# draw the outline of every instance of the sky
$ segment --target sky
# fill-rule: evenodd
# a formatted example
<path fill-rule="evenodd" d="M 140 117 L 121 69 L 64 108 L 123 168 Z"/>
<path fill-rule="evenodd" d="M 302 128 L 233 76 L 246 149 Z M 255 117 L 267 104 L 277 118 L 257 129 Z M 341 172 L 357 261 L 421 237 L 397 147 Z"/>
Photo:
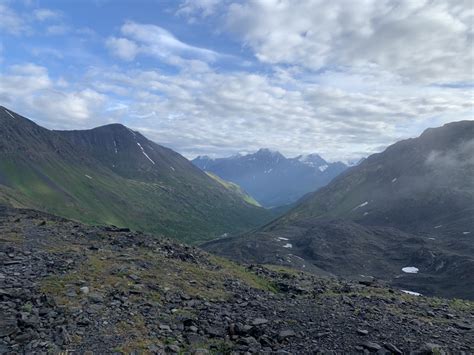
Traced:
<path fill-rule="evenodd" d="M 474 3 L 470 0 L 333 0 L 264 0 L 246 1 L 210 0 L 55 0 L 0 0 L 0 103 L 48 128 L 55 129 L 86 129 L 114 122 L 119 122 L 139 131 L 157 143 L 167 146 L 190 158 L 203 154 L 218 157 L 255 151 L 262 147 L 278 150 L 288 157 L 317 152 L 329 160 L 351 161 L 378 151 L 398 140 L 419 135 L 424 129 L 450 122 L 474 118 L 474 50 L 473 43 Z"/>

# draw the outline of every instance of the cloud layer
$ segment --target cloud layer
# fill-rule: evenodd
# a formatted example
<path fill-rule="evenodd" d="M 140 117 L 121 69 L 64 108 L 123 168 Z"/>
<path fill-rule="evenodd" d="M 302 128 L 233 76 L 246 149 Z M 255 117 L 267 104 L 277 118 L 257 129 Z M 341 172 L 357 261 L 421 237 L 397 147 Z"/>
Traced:
<path fill-rule="evenodd" d="M 25 39 L 35 35 L 76 36 L 83 49 L 76 55 L 50 43 L 48 47 L 30 46 L 29 51 L 34 57 L 19 61 L 7 61 L 12 42 L 4 42 L 0 55 L 7 59 L 0 69 L 0 102 L 53 128 L 85 128 L 118 121 L 140 130 L 159 143 L 169 146 L 190 157 L 200 154 L 219 156 L 256 150 L 261 147 L 272 148 L 290 156 L 316 152 L 331 160 L 352 160 L 379 150 L 397 140 L 419 134 L 425 128 L 456 120 L 473 118 L 473 45 L 473 10 L 468 1 L 413 1 L 363 0 L 354 5 L 352 1 L 285 0 L 227 1 L 201 0 L 183 2 L 167 13 L 193 30 L 200 30 L 210 23 L 216 24 L 211 31 L 201 34 L 212 39 L 213 48 L 207 48 L 177 36 L 158 23 L 149 23 L 132 20 L 125 13 L 118 29 L 111 28 L 101 38 L 92 30 L 84 31 L 66 23 L 68 12 L 42 8 L 23 14 L 0 3 L 0 14 L 8 14 L 9 25 L 0 24 L 0 32 L 7 36 Z M 52 58 L 60 59 L 70 65 L 59 69 Z M 232 52 L 228 41 L 234 41 L 240 49 Z"/>
<path fill-rule="evenodd" d="M 337 1 L 311 0 L 292 1 L 288 0 L 267 0 L 230 4 L 225 17 L 227 27 L 240 36 L 255 52 L 259 60 L 273 64 L 296 64 L 316 71 L 327 66 L 354 67 L 362 67 L 373 65 L 398 74 L 408 81 L 421 81 L 429 83 L 463 82 L 472 81 L 472 51 L 474 12 L 471 0 L 449 1 L 418 1 L 368 0 L 355 3 L 348 0 Z"/>

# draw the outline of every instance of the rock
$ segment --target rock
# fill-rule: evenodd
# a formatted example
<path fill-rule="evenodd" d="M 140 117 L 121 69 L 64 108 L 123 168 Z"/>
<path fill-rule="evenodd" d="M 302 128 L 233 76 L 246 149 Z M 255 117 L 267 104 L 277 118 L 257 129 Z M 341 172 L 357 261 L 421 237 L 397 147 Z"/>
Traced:
<path fill-rule="evenodd" d="M 434 343 L 424 343 L 421 349 L 419 349 L 418 353 L 430 355 L 429 354 L 443 355 L 446 354 L 442 349 L 442 346 Z"/>
<path fill-rule="evenodd" d="M 3 337 L 8 336 L 18 331 L 17 322 L 15 318 L 4 315 L 0 313 L 0 338 Z"/>
<path fill-rule="evenodd" d="M 85 295 L 89 294 L 90 290 L 89 287 L 85 286 L 80 288 L 80 292 Z"/>
<path fill-rule="evenodd" d="M 180 347 L 176 345 L 172 344 L 173 345 L 167 345 L 165 350 L 168 352 L 177 353 L 181 352 L 180 351 Z"/>
<path fill-rule="evenodd" d="M 473 326 L 469 324 L 460 322 L 456 322 L 452 324 L 459 329 L 465 330 L 469 330 L 473 329 Z"/>
<path fill-rule="evenodd" d="M 214 327 L 206 327 L 205 330 L 206 334 L 207 334 L 212 337 L 216 337 L 216 338 L 221 336 L 222 335 L 222 331 L 218 328 Z"/>
<path fill-rule="evenodd" d="M 159 329 L 166 332 L 171 332 L 171 329 L 169 325 L 160 324 Z"/>
<path fill-rule="evenodd" d="M 361 344 L 361 346 L 370 351 L 378 351 L 382 349 L 382 347 L 378 344 L 373 342 L 369 342 L 369 341 Z"/>
<path fill-rule="evenodd" d="M 404 353 L 401 350 L 394 345 L 390 343 L 384 343 L 384 347 L 387 349 L 392 353 L 396 355 L 401 355 Z"/>
<path fill-rule="evenodd" d="M 374 284 L 375 282 L 375 278 L 371 276 L 360 276 L 358 281 L 359 283 L 360 284 L 366 286 L 370 286 Z"/>
<path fill-rule="evenodd" d="M 239 343 L 249 346 L 253 346 L 259 343 L 257 341 L 254 337 L 248 336 L 250 337 L 244 337 L 239 340 Z"/>
<path fill-rule="evenodd" d="M 256 318 L 252 321 L 252 325 L 254 326 L 258 326 L 268 323 L 268 320 L 263 318 Z"/>
<path fill-rule="evenodd" d="M 140 277 L 134 274 L 130 274 L 132 275 L 129 275 L 129 278 L 134 281 L 139 281 L 140 279 Z"/>
<path fill-rule="evenodd" d="M 369 334 L 368 330 L 362 329 L 357 329 L 357 333 L 360 335 L 361 335 L 365 336 Z"/>
<path fill-rule="evenodd" d="M 296 333 L 292 330 L 283 330 L 279 332 L 278 337 L 281 341 L 282 340 L 292 337 L 296 336 Z"/>
<path fill-rule="evenodd" d="M 88 294 L 88 298 L 93 302 L 96 303 L 102 303 L 104 302 L 104 298 L 101 294 L 94 292 L 92 292 Z"/>
<path fill-rule="evenodd" d="M 72 298 L 77 297 L 77 293 L 73 290 L 69 290 L 71 291 L 66 292 L 66 296 Z"/>
<path fill-rule="evenodd" d="M 37 338 L 38 334 L 32 330 L 28 330 L 27 332 L 23 333 L 20 334 L 15 337 L 15 341 L 20 343 L 24 343 L 32 340 L 33 339 Z"/>

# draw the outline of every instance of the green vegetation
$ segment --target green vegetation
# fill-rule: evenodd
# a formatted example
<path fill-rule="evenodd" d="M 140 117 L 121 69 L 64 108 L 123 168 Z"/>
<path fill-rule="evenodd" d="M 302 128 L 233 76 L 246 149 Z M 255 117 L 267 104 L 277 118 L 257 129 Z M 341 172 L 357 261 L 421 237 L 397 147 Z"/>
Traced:
<path fill-rule="evenodd" d="M 206 172 L 206 174 L 230 191 L 237 194 L 239 196 L 245 201 L 250 204 L 258 207 L 262 206 L 251 196 L 247 193 L 238 185 L 232 182 L 227 181 L 210 172 Z"/>
<path fill-rule="evenodd" d="M 193 243 L 211 239 L 225 233 L 242 232 L 250 226 L 255 226 L 268 219 L 269 214 L 262 209 L 238 201 L 236 196 L 232 206 L 219 191 L 209 191 L 207 196 L 203 195 L 204 189 L 191 185 L 182 185 L 179 190 L 156 183 L 125 179 L 103 169 L 94 170 L 86 166 L 79 166 L 60 161 L 48 161 L 38 164 L 16 160 L 0 159 L 0 173 L 7 178 L 8 186 L 0 188 L 0 201 L 16 207 L 26 207 L 38 209 L 68 218 L 91 224 L 108 224 L 165 235 Z"/>
<path fill-rule="evenodd" d="M 111 125 L 88 131 L 54 132 L 43 128 L 26 119 L 9 120 L 0 115 L 0 202 L 16 207 L 32 208 L 90 224 L 109 224 L 171 237 L 191 243 L 200 243 L 227 233 L 239 233 L 268 222 L 272 217 L 272 213 L 264 209 L 237 187 L 219 182 L 205 174 L 176 152 L 153 143 L 140 134 L 120 125 Z M 144 158 L 144 151 L 137 147 L 146 147 L 148 158 Z M 117 140 L 120 149 L 113 148 Z"/>

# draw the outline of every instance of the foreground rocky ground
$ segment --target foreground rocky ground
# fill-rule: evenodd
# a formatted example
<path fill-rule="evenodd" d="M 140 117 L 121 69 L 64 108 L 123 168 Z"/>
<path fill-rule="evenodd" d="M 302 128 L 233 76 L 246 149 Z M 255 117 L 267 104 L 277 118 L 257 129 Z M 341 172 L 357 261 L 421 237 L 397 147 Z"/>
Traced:
<path fill-rule="evenodd" d="M 0 208 L 0 353 L 58 352 L 67 350 L 82 353 L 89 351 L 100 354 L 137 351 L 148 353 L 292 353 L 296 354 L 334 351 L 338 352 L 417 353 L 472 353 L 474 349 L 474 304 L 467 301 L 419 297 L 408 295 L 372 280 L 365 279 L 358 283 L 315 276 L 273 266 L 242 266 L 210 255 L 198 249 L 143 234 L 115 228 L 86 226 L 33 211 Z"/>

